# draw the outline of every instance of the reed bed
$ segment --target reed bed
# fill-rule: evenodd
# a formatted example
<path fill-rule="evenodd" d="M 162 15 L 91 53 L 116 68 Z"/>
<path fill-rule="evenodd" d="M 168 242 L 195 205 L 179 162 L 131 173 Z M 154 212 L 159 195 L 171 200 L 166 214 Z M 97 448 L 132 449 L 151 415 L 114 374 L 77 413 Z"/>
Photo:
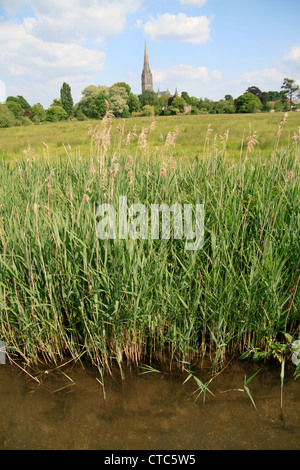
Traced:
<path fill-rule="evenodd" d="M 242 139 L 239 158 L 231 159 L 226 154 L 226 132 L 216 146 L 208 127 L 201 151 L 185 159 L 177 158 L 175 153 L 177 130 L 170 132 L 155 151 L 150 150 L 151 133 L 156 126 L 145 128 L 136 136 L 137 145 L 133 154 L 125 152 L 119 141 L 111 142 L 111 118 L 108 113 L 102 123 L 89 129 L 90 149 L 85 155 L 64 146 L 64 155 L 53 159 L 46 142 L 42 154 L 36 156 L 29 147 L 18 161 L 0 160 L 0 339 L 5 341 L 8 353 L 20 355 L 27 364 L 43 361 L 58 363 L 66 356 L 76 359 L 84 353 L 98 368 L 110 370 L 111 364 L 152 362 L 158 360 L 181 366 L 208 358 L 215 368 L 221 366 L 225 359 L 256 347 L 262 348 L 267 355 L 272 345 L 282 334 L 287 333 L 296 338 L 299 333 L 299 268 L 300 264 L 299 139 L 297 135 L 286 150 L 279 149 L 280 128 L 274 142 L 274 153 L 264 157 L 257 152 L 257 134 L 252 130 Z M 185 250 L 185 240 L 174 239 L 100 240 L 96 234 L 98 204 L 109 202 L 118 208 L 119 196 L 127 196 L 128 203 L 154 204 L 204 204 L 205 212 L 204 246 L 198 251 Z M 120 139 L 130 141 L 132 135 L 125 136 L 120 126 Z"/>

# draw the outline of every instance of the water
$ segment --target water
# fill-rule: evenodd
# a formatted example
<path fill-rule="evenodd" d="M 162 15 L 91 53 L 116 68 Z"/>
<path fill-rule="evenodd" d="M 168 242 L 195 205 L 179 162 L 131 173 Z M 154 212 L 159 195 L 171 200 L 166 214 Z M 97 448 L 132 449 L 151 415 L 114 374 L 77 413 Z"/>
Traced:
<path fill-rule="evenodd" d="M 101 377 L 93 368 L 70 363 L 54 371 L 54 366 L 35 369 L 26 369 L 39 383 L 15 366 L 8 362 L 0 366 L 0 449 L 26 449 L 30 450 L 47 449 L 160 450 L 237 449 L 300 449 L 300 381 L 293 378 L 293 366 L 289 365 L 286 370 L 283 399 L 283 413 L 280 407 L 280 369 L 278 365 L 262 365 L 242 363 L 238 361 L 230 363 L 225 370 L 208 385 L 214 396 L 208 393 L 203 403 L 203 394 L 197 399 L 197 384 L 192 378 L 184 384 L 187 375 L 168 371 L 139 375 L 140 371 L 124 369 L 125 378 L 121 380 L 118 371 L 114 369 L 112 377 L 107 375 L 104 379 L 105 389 L 100 385 Z M 263 368 L 248 385 L 257 410 L 253 405 L 247 393 L 231 389 L 243 389 L 244 376 L 250 377 L 259 367 Z M 209 377 L 204 369 L 196 374 L 203 382 Z"/>

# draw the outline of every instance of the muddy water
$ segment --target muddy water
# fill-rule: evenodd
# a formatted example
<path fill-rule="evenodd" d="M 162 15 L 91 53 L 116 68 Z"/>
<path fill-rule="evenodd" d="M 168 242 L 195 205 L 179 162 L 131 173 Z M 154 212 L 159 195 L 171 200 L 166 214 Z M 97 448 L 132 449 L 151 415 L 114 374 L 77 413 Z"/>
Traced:
<path fill-rule="evenodd" d="M 13 364 L 0 365 L 0 449 L 70 449 L 143 450 L 254 449 L 300 449 L 300 381 L 293 378 L 293 366 L 287 367 L 284 388 L 283 414 L 280 407 L 280 371 L 278 367 L 235 362 L 228 365 L 226 369 L 211 382 L 209 387 L 213 395 L 207 394 L 204 403 L 202 394 L 197 400 L 197 383 L 192 379 L 184 384 L 187 375 L 167 371 L 140 375 L 136 371 L 124 370 L 125 379 L 121 380 L 118 373 L 114 372 L 112 377 L 106 376 L 104 380 L 105 389 L 100 385 L 101 375 L 90 367 L 72 364 L 53 370 L 30 370 L 31 375 L 39 379 L 39 384 Z M 243 388 L 244 376 L 249 377 L 261 367 L 261 371 L 248 385 L 257 409 L 255 409 L 247 393 L 235 390 Z M 203 369 L 196 374 L 203 382 L 208 379 Z"/>

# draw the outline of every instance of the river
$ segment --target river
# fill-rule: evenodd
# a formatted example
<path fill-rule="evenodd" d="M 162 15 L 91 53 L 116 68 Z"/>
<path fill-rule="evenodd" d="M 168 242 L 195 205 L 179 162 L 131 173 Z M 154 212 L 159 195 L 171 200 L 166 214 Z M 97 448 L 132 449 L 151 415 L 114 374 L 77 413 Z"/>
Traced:
<path fill-rule="evenodd" d="M 300 448 L 300 382 L 293 377 L 293 365 L 287 365 L 283 390 L 283 406 L 281 410 L 280 368 L 278 364 L 265 365 L 233 361 L 208 385 L 209 393 L 198 395 L 196 382 L 192 377 L 184 384 L 188 374 L 166 369 L 142 374 L 149 369 L 124 368 L 124 379 L 114 367 L 111 375 L 106 374 L 103 381 L 97 369 L 70 362 L 60 367 L 41 365 L 37 368 L 22 370 L 16 364 L 8 362 L 0 366 L 0 449 L 23 450 L 57 449 L 118 450 L 170 450 L 250 449 L 287 450 Z M 194 374 L 205 383 L 209 378 L 209 372 L 205 368 Z M 248 378 L 259 370 L 248 386 L 253 403 L 244 387 L 244 377 Z"/>

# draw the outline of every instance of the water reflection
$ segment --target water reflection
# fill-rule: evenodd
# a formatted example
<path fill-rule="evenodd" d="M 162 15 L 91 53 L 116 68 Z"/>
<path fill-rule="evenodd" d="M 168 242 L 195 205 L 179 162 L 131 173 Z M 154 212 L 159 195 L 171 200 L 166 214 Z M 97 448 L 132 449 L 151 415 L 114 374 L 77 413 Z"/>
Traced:
<path fill-rule="evenodd" d="M 139 449 L 143 450 L 228 449 L 300 449 L 300 396 L 299 381 L 294 380 L 292 367 L 287 370 L 284 388 L 284 405 L 282 414 L 280 408 L 280 368 L 265 366 L 249 385 L 257 409 L 256 411 L 247 394 L 233 389 L 242 389 L 245 373 L 249 378 L 260 366 L 236 362 L 231 364 L 210 383 L 209 387 L 213 394 L 207 394 L 203 403 L 203 394 L 195 401 L 196 381 L 190 380 L 184 384 L 187 375 L 167 372 L 138 375 L 137 371 L 124 370 L 125 379 L 121 380 L 117 371 L 113 371 L 113 376 L 104 376 L 104 390 L 100 383 L 103 379 L 94 368 L 70 363 L 54 371 L 42 369 L 29 371 L 38 382 L 8 362 L 0 367 L 0 449 L 93 449 L 126 450 Z M 204 383 L 206 373 L 203 369 L 198 375 Z"/>

